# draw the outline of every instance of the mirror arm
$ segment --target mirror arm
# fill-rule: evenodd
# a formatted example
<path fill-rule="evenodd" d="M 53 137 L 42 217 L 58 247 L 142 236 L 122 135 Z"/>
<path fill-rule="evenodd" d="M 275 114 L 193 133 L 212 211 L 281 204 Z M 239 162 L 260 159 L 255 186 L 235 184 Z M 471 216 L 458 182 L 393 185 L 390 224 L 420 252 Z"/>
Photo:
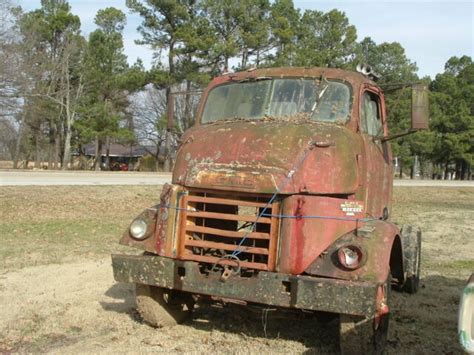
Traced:
<path fill-rule="evenodd" d="M 399 138 L 405 136 L 412 134 L 417 132 L 419 130 L 415 130 L 413 129 L 404 132 L 392 135 L 386 136 L 388 137 L 377 138 L 377 141 L 379 138 L 381 142 L 384 142 Z"/>

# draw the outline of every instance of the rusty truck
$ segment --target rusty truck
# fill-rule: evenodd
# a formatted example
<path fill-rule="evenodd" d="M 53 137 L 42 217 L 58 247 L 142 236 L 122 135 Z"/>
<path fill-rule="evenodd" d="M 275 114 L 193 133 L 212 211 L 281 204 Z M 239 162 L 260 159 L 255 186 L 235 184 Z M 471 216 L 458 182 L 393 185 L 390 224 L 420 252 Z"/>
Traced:
<path fill-rule="evenodd" d="M 428 127 L 428 98 L 426 86 L 411 84 L 412 106 L 411 128 L 402 134 L 390 135 L 383 91 L 364 68 L 363 73 L 329 68 L 280 68 L 258 69 L 226 74 L 213 79 L 203 93 L 197 110 L 195 125 L 184 133 L 180 141 L 172 174 L 172 183 L 164 185 L 158 203 L 141 213 L 124 233 L 120 243 L 144 251 L 139 255 L 112 255 L 114 276 L 117 281 L 135 283 L 137 308 L 144 321 L 157 328 L 182 322 L 190 315 L 196 301 L 233 302 L 250 306 L 272 307 L 335 315 L 339 322 L 341 353 L 381 353 L 386 342 L 390 309 L 391 288 L 414 293 L 419 288 L 421 232 L 416 226 L 397 226 L 391 222 L 392 206 L 393 167 L 390 140 Z"/>

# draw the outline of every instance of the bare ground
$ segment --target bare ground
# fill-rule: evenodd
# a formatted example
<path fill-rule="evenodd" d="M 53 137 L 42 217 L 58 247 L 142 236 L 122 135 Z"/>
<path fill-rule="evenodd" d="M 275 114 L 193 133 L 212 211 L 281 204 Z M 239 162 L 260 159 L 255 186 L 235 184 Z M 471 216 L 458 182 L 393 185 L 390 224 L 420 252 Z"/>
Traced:
<path fill-rule="evenodd" d="M 0 188 L 0 231 L 2 240 L 0 250 L 0 352 L 58 352 L 62 353 L 93 352 L 140 352 L 161 351 L 165 352 L 260 353 L 333 353 L 337 351 L 337 322 L 320 323 L 309 314 L 280 314 L 271 310 L 266 317 L 242 308 L 201 306 L 195 313 L 193 319 L 173 328 L 157 330 L 143 324 L 135 312 L 132 286 L 114 283 L 108 253 L 121 250 L 115 243 L 121 230 L 143 208 L 157 201 L 158 190 L 152 187 L 74 187 L 49 188 Z M 474 269 L 473 217 L 474 205 L 474 189 L 396 188 L 393 219 L 400 223 L 419 223 L 424 232 L 422 288 L 416 296 L 394 293 L 388 353 L 461 353 L 456 336 L 456 320 L 459 295 L 466 279 Z"/>

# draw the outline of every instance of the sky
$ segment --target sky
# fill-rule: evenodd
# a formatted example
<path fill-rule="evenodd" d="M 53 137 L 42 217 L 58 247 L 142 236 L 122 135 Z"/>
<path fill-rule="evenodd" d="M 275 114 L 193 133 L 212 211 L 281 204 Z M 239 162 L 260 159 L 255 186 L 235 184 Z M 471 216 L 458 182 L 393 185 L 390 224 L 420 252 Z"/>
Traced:
<path fill-rule="evenodd" d="M 348 18 L 350 23 L 356 26 L 359 41 L 368 36 L 377 43 L 398 41 L 405 48 L 407 57 L 417 63 L 419 69 L 418 73 L 421 77 L 428 75 L 433 77 L 444 70 L 444 65 L 450 57 L 466 55 L 474 58 L 474 0 L 446 0 L 442 1 L 410 0 L 294 0 L 295 7 L 302 10 L 309 9 L 322 11 L 326 12 L 334 8 L 344 12 Z M 86 36 L 96 28 L 93 19 L 98 10 L 107 7 L 116 7 L 127 13 L 127 25 L 124 31 L 124 40 L 125 52 L 131 65 L 138 58 L 142 59 L 147 68 L 151 66 L 153 52 L 144 46 L 137 45 L 133 42 L 141 36 L 136 30 L 141 22 L 141 18 L 127 9 L 124 0 L 69 0 L 73 13 L 80 17 L 82 26 L 82 33 Z M 24 10 L 29 11 L 40 7 L 40 0 L 17 0 Z"/>

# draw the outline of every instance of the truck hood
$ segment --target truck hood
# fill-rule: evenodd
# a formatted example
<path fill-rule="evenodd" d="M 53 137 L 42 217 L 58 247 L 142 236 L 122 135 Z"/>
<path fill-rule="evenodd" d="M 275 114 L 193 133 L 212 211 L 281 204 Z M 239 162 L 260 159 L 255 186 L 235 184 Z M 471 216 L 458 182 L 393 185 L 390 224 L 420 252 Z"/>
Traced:
<path fill-rule="evenodd" d="M 230 121 L 198 126 L 186 132 L 182 138 L 182 143 L 178 150 L 173 176 L 173 182 L 187 187 L 261 193 L 272 193 L 278 190 L 283 194 L 305 193 L 326 194 L 353 194 L 359 185 L 359 169 L 358 155 L 361 149 L 361 141 L 359 136 L 344 126 L 331 123 L 313 122 L 257 121 Z"/>

